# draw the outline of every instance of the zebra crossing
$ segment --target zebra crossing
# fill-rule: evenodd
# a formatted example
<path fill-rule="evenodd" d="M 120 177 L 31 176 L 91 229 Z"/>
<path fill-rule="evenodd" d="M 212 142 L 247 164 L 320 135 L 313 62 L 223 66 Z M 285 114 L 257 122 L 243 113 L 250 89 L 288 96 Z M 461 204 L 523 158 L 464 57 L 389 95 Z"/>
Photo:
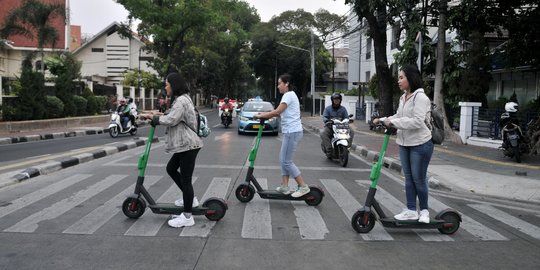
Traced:
<path fill-rule="evenodd" d="M 104 177 L 90 174 L 75 174 L 13 200 L 0 206 L 0 231 L 4 233 L 40 233 L 39 227 L 48 222 L 57 219 L 63 220 L 55 228 L 58 233 L 76 235 L 90 235 L 104 233 L 100 229 L 119 220 L 127 220 L 121 210 L 122 201 L 134 190 L 134 180 L 126 174 L 113 174 Z M 319 179 L 317 184 L 323 187 L 326 195 L 322 203 L 335 204 L 339 209 L 328 210 L 328 207 L 311 207 L 300 201 L 275 201 L 263 199 L 256 195 L 250 203 L 240 203 L 234 196 L 235 183 L 232 178 L 216 177 L 202 181 L 200 177 L 194 177 L 194 183 L 205 188 L 204 194 L 200 199 L 201 203 L 211 197 L 227 198 L 229 209 L 222 225 L 201 216 L 197 217 L 195 226 L 182 229 L 173 229 L 178 237 L 208 237 L 212 234 L 219 234 L 218 226 L 227 226 L 226 219 L 240 219 L 242 224 L 238 235 L 232 237 L 251 239 L 275 239 L 273 232 L 284 216 L 275 214 L 272 206 L 279 204 L 279 209 L 290 207 L 296 220 L 290 221 L 294 223 L 298 239 L 303 240 L 326 240 L 336 227 L 335 223 L 344 224 L 349 227 L 351 217 L 361 206 L 366 195 L 351 194 L 350 184 L 358 190 L 366 191 L 370 184 L 370 180 L 357 180 L 347 183 L 343 183 L 335 179 Z M 531 213 L 526 220 L 514 211 L 478 202 L 469 202 L 461 208 L 467 208 L 467 215 L 461 210 L 463 220 L 459 231 L 454 235 L 444 235 L 435 230 L 402 230 L 398 233 L 379 224 L 368 234 L 357 234 L 351 229 L 345 233 L 341 232 L 343 239 L 357 239 L 361 241 L 394 241 L 405 235 L 429 242 L 474 241 L 508 241 L 518 235 L 540 240 L 539 214 Z M 147 237 L 157 236 L 162 230 L 173 230 L 166 225 L 167 217 L 163 215 L 155 215 L 148 209 L 139 219 L 131 220 L 120 233 L 124 236 Z M 145 178 L 145 186 L 153 193 L 158 183 L 162 185 L 161 194 L 155 194 L 158 202 L 170 202 L 180 197 L 182 193 L 170 179 L 156 175 L 150 175 Z M 404 206 L 402 195 L 394 195 L 380 186 L 376 194 L 382 207 L 392 213 L 399 212 Z M 103 202 L 91 204 L 98 207 L 85 210 L 83 203 L 97 199 L 99 194 L 112 194 L 108 190 L 115 186 L 119 191 Z M 430 196 L 429 200 L 432 215 L 450 206 Z M 51 204 L 39 207 L 42 200 L 54 200 L 55 196 L 60 198 Z M 263 188 L 269 187 L 267 178 L 257 179 Z M 65 213 L 84 210 L 87 214 L 71 215 Z M 240 213 L 242 217 L 229 215 L 232 206 L 236 213 Z M 4 193 L 10 190 L 0 191 L 0 199 Z M 22 217 L 21 212 L 30 214 Z M 334 211 L 331 219 L 329 211 Z M 340 217 L 337 221 L 335 215 Z"/>

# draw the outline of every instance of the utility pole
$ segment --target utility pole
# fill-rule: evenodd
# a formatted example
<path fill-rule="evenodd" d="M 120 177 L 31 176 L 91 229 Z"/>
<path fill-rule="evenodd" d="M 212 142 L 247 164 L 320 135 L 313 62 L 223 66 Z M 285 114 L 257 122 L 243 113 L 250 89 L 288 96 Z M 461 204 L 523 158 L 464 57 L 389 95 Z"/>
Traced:
<path fill-rule="evenodd" d="M 332 45 L 332 91 L 334 94 L 335 90 L 335 42 L 333 42 Z"/>

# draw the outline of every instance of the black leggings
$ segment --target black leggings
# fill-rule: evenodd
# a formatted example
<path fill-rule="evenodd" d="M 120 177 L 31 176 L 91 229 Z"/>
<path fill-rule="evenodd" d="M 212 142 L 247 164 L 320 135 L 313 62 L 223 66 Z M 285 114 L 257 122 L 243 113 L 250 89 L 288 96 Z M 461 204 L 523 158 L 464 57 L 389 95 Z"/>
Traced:
<path fill-rule="evenodd" d="M 173 154 L 166 167 L 167 172 L 183 193 L 184 208 L 184 212 L 188 213 L 192 213 L 192 208 L 194 193 L 192 182 L 192 176 L 194 171 L 196 158 L 200 149 L 201 148 Z"/>

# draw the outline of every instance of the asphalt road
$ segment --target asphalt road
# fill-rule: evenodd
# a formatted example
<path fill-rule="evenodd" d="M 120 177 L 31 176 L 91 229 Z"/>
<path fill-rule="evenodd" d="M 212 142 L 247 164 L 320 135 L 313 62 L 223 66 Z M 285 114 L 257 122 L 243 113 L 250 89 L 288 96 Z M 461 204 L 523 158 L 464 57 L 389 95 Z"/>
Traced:
<path fill-rule="evenodd" d="M 132 192 L 137 176 L 136 162 L 144 148 L 136 148 L 25 181 L 0 190 L 0 269 L 281 269 L 362 269 L 369 268 L 398 269 L 537 269 L 540 262 L 540 210 L 537 206 L 506 200 L 492 200 L 431 190 L 430 204 L 432 218 L 440 208 L 453 207 L 463 215 L 460 231 L 450 236 L 442 235 L 438 231 L 385 229 L 378 223 L 370 234 L 356 234 L 350 224 L 350 216 L 363 204 L 367 190 L 371 164 L 353 154 L 347 168 L 325 158 L 320 151 L 318 135 L 306 131 L 295 158 L 308 184 L 320 186 L 326 192 L 323 202 L 317 207 L 307 206 L 304 202 L 272 201 L 255 197 L 250 203 L 241 203 L 235 198 L 234 189 L 245 180 L 247 169 L 246 160 L 255 137 L 250 135 L 237 135 L 235 123 L 229 130 L 219 126 L 216 118 L 210 117 L 212 131 L 198 157 L 194 183 L 195 194 L 203 201 L 212 195 L 226 199 L 229 207 L 225 217 L 218 222 L 210 222 L 203 216 L 195 216 L 196 226 L 185 229 L 170 228 L 166 224 L 167 216 L 147 212 L 137 220 L 126 218 L 119 208 L 126 195 Z M 181 195 L 165 172 L 165 165 L 170 156 L 163 151 L 163 142 L 154 144 L 146 174 L 146 185 L 157 202 L 170 202 Z M 254 175 L 271 190 L 281 182 L 278 157 L 281 136 L 263 136 L 257 157 Z M 384 170 L 381 176 L 378 194 L 380 202 L 388 213 L 397 211 L 403 206 L 404 196 L 402 177 L 392 171 Z"/>

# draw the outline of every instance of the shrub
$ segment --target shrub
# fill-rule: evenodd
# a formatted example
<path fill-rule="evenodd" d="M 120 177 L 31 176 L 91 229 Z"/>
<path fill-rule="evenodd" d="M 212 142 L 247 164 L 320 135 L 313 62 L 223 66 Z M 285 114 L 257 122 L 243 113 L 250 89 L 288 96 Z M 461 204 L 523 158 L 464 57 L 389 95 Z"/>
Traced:
<path fill-rule="evenodd" d="M 93 95 L 87 97 L 87 114 L 89 115 L 93 115 L 100 112 L 99 111 L 97 104 L 97 98 Z"/>
<path fill-rule="evenodd" d="M 82 116 L 86 115 L 87 109 L 87 101 L 84 97 L 75 95 L 73 97 L 74 104 L 75 106 L 76 116 Z"/>
<path fill-rule="evenodd" d="M 48 118 L 58 118 L 62 117 L 64 109 L 64 104 L 58 97 L 54 96 L 46 96 L 47 119 Z"/>
<path fill-rule="evenodd" d="M 99 113 L 104 110 L 107 111 L 108 107 L 107 109 L 108 97 L 106 96 L 95 96 L 96 98 L 97 107 L 97 111 L 96 111 L 99 115 Z"/>

